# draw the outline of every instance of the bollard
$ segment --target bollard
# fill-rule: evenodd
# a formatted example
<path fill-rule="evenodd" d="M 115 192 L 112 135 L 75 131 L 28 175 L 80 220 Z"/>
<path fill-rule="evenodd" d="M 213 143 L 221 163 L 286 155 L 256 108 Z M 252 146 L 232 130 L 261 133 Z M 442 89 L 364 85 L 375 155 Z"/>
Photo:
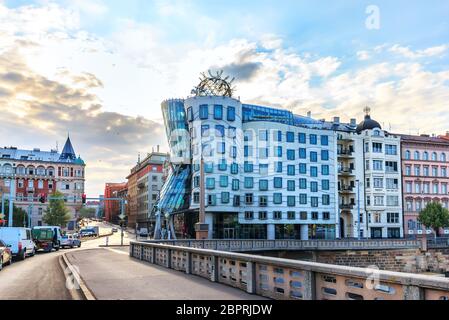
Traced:
<path fill-rule="evenodd" d="M 106 237 L 106 247 L 108 247 L 109 237 Z"/>

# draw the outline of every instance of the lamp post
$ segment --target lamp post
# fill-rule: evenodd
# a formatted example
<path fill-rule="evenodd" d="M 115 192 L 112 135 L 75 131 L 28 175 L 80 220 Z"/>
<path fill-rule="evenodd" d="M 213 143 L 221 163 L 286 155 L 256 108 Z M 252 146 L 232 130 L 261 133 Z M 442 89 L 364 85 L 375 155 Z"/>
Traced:
<path fill-rule="evenodd" d="M 361 239 L 360 234 L 360 184 L 361 184 L 359 180 L 357 178 L 356 182 L 357 186 L 357 239 L 359 240 Z"/>
<path fill-rule="evenodd" d="M 8 227 L 13 227 L 13 201 L 14 193 L 15 177 L 14 168 L 12 168 L 12 175 L 10 181 L 10 186 L 9 205 L 9 212 L 8 223 Z"/>

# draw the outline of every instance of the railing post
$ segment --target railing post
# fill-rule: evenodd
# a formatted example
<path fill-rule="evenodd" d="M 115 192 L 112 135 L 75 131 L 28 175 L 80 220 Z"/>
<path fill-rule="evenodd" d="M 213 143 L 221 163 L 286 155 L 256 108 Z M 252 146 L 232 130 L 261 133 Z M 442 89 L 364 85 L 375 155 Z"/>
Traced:
<path fill-rule="evenodd" d="M 404 285 L 403 288 L 404 296 L 404 300 L 424 300 L 424 289 L 417 286 Z"/>
<path fill-rule="evenodd" d="M 316 300 L 316 279 L 315 272 L 311 271 L 303 271 L 304 275 L 304 284 L 303 299 L 306 300 Z"/>
<path fill-rule="evenodd" d="M 186 271 L 185 269 L 186 274 L 191 274 L 192 270 L 192 256 L 191 252 L 187 252 L 186 257 L 185 267 Z"/>
<path fill-rule="evenodd" d="M 256 263 L 251 262 L 247 262 L 247 273 L 246 277 L 247 287 L 247 292 L 251 294 L 255 294 L 256 292 Z"/>
<path fill-rule="evenodd" d="M 144 260 L 143 259 L 144 246 L 142 244 L 140 247 L 140 258 L 139 256 L 140 260 Z"/>
<path fill-rule="evenodd" d="M 218 276 L 219 272 L 218 267 L 219 263 L 218 258 L 219 260 L 218 256 L 212 256 L 211 259 L 211 279 L 209 279 L 213 282 L 218 282 Z"/>
<path fill-rule="evenodd" d="M 156 264 L 156 249 L 153 245 L 151 248 L 151 257 L 150 261 L 152 264 Z"/>
<path fill-rule="evenodd" d="M 133 257 L 133 251 L 134 245 L 135 244 L 131 243 L 129 249 L 129 256 L 132 257 Z"/>
<path fill-rule="evenodd" d="M 166 253 L 167 254 L 166 261 L 166 267 L 170 269 L 171 267 L 171 251 L 173 250 L 169 249 L 165 249 L 167 250 Z"/>

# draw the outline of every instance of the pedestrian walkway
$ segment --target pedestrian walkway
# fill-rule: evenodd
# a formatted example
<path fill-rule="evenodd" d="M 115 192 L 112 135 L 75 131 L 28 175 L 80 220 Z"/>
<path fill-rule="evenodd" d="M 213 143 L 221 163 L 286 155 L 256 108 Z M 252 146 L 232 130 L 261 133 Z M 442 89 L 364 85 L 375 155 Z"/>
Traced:
<path fill-rule="evenodd" d="M 241 290 L 218 283 L 214 283 L 200 277 L 190 275 L 132 259 L 128 256 L 128 248 L 113 249 L 104 248 L 66 253 L 68 261 L 79 268 L 79 272 L 86 285 L 98 300 L 259 300 L 264 298 L 255 295 L 251 295 Z"/>

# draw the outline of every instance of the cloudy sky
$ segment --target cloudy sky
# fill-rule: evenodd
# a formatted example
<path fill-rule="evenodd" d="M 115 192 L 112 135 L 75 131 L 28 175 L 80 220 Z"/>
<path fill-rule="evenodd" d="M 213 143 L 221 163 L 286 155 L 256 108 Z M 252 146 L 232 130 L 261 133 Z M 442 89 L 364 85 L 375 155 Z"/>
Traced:
<path fill-rule="evenodd" d="M 101 194 L 105 182 L 119 182 L 125 179 L 130 167 L 136 163 L 138 153 L 146 154 L 159 143 L 165 149 L 166 142 L 161 122 L 160 101 L 173 97 L 186 97 L 197 83 L 200 71 L 221 69 L 237 79 L 237 94 L 245 102 L 282 107 L 300 114 L 310 111 L 318 119 L 340 116 L 344 121 L 354 117 L 361 120 L 365 104 L 372 106 L 372 116 L 394 132 L 443 134 L 449 127 L 449 1 L 357 1 L 219 0 L 213 1 L 191 0 L 74 0 L 46 1 L 0 0 L 0 146 L 52 149 L 58 141 L 60 149 L 69 131 L 76 151 L 87 161 L 87 191 L 90 196 Z"/>

